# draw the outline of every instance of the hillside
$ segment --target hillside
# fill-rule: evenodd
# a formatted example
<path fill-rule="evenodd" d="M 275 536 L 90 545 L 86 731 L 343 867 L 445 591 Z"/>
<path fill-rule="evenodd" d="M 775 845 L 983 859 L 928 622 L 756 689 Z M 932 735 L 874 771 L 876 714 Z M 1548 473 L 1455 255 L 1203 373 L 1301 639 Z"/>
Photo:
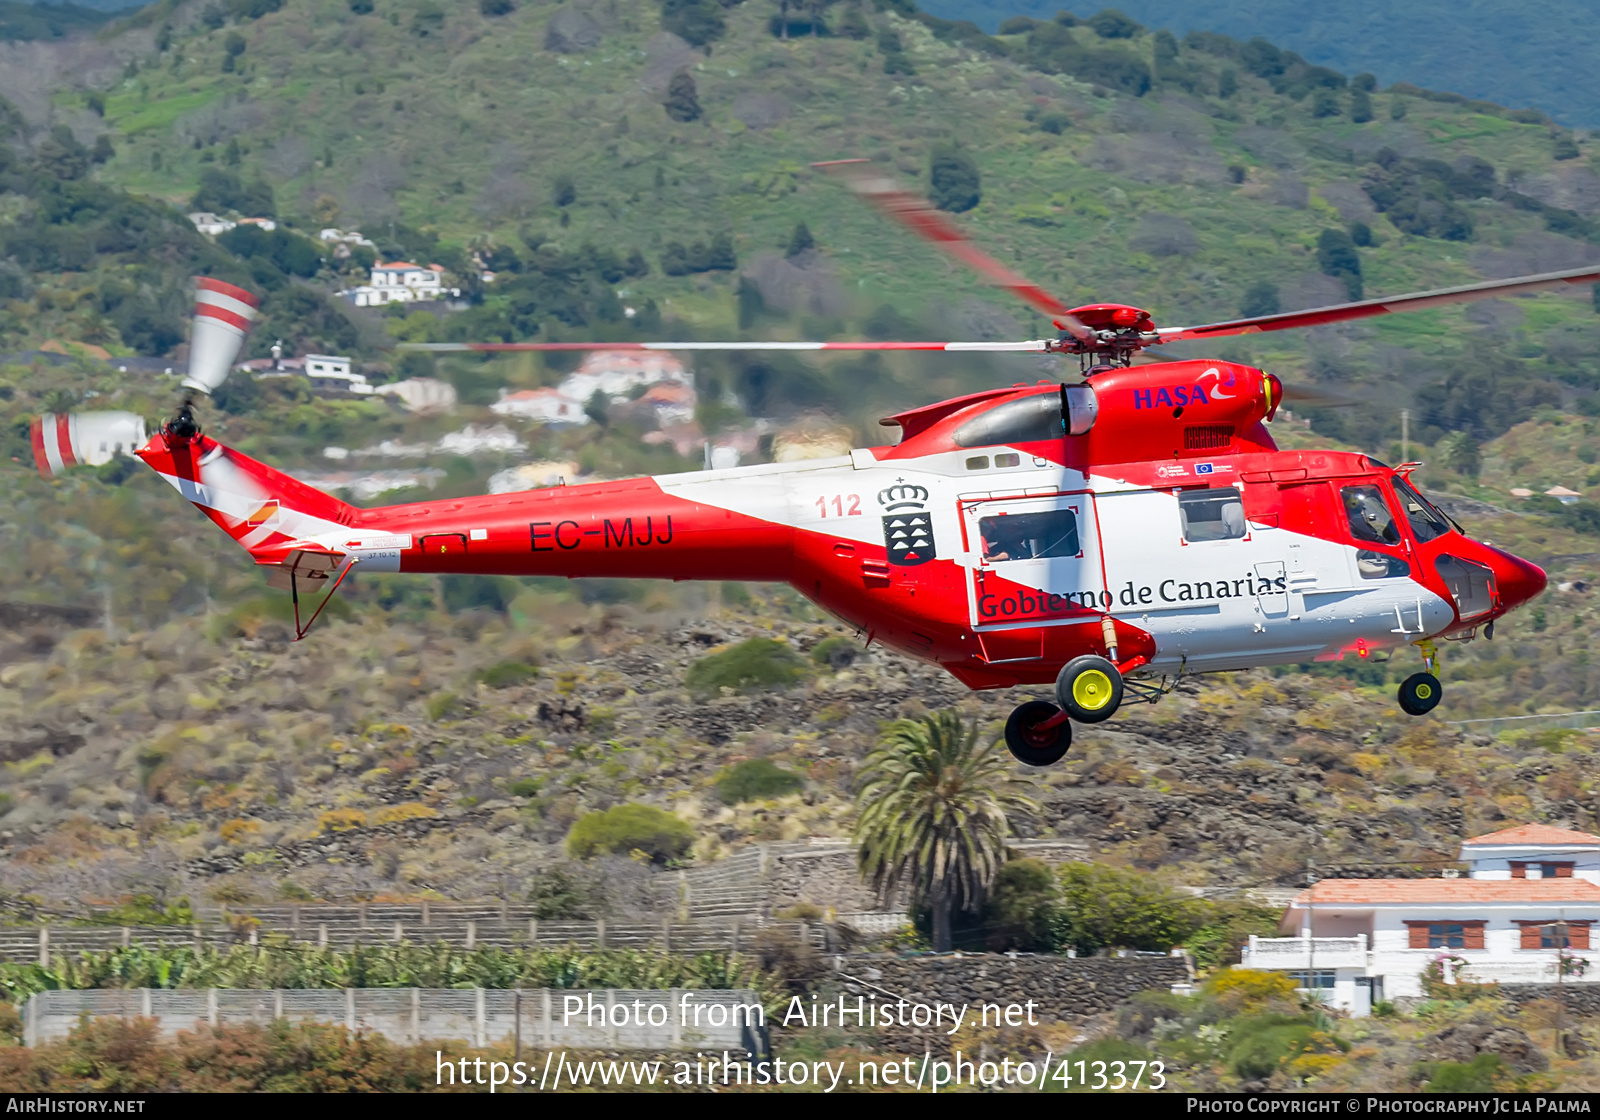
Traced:
<path fill-rule="evenodd" d="M 1554 0 L 1539 6 L 1537 19 L 1529 19 L 1530 9 L 1516 0 L 1470 0 L 1466 3 L 1423 0 L 1398 6 L 1378 0 L 1334 0 L 1311 7 L 1282 0 L 1126 0 L 1115 7 L 1152 28 L 1167 28 L 1181 36 L 1189 31 L 1220 32 L 1243 40 L 1258 36 L 1300 53 L 1312 62 L 1351 73 L 1372 72 L 1384 83 L 1401 81 L 1510 105 L 1540 108 L 1569 126 L 1600 126 L 1600 86 L 1587 63 L 1596 48 L 1591 8 L 1575 0 Z M 1007 18 L 1020 14 L 1046 19 L 1053 17 L 1060 5 L 1032 0 L 930 0 L 925 9 L 946 19 L 973 21 L 991 33 Z M 1078 14 L 1088 16 L 1094 10 L 1086 6 Z"/>
<path fill-rule="evenodd" d="M 1036 334 L 1045 328 L 806 170 L 808 161 L 864 153 L 924 182 L 933 147 L 957 138 L 981 175 L 981 201 L 961 219 L 981 242 L 1071 300 L 1119 298 L 1154 308 L 1161 323 L 1216 320 L 1267 300 L 1288 307 L 1592 261 L 1600 194 L 1585 144 L 1526 114 L 1396 92 L 1352 90 L 1341 75 L 1215 37 L 1181 45 L 1147 34 L 1107 41 L 1087 27 L 1046 26 L 994 40 L 888 10 L 861 13 L 868 37 L 824 37 L 775 38 L 758 3 L 727 9 L 725 34 L 697 50 L 664 30 L 655 5 L 620 3 L 582 16 L 583 43 L 549 35 L 559 10 L 530 3 L 493 20 L 468 9 L 422 20 L 356 14 L 337 0 L 296 0 L 281 10 L 212 30 L 200 22 L 134 28 L 100 43 L 88 90 L 66 74 L 49 106 L 21 104 L 36 146 L 46 117 L 77 130 L 86 148 L 106 136 L 98 181 L 178 204 L 275 209 L 294 230 L 361 225 L 385 254 L 432 255 L 474 287 L 473 251 L 501 271 L 478 310 L 451 318 L 387 319 L 364 334 L 321 313 L 263 329 L 306 346 L 376 347 L 379 337 L 519 337 L 626 329 L 608 291 L 642 308 L 633 329 L 736 331 L 739 282 L 764 293 L 765 313 L 746 301 L 743 321 L 750 331 L 848 334 L 940 330 L 969 338 Z M 1379 447 L 1399 437 L 1398 407 L 1413 406 L 1424 445 L 1459 427 L 1481 442 L 1545 405 L 1592 400 L 1588 363 L 1600 347 L 1593 310 L 1581 292 L 1514 301 L 1508 308 L 1442 311 L 1219 348 L 1287 375 L 1352 385 L 1370 406 L 1317 417 L 1321 433 Z M 828 404 L 867 427 L 884 405 L 980 384 L 1000 374 L 938 358 L 875 365 L 733 361 L 719 377 L 762 413 Z M 62 263 L 35 256 L 35 297 L 0 320 L 11 348 L 84 325 L 82 295 L 95 281 L 48 274 Z M 722 235 L 739 266 L 671 274 L 674 246 L 709 245 Z M 700 119 L 673 122 L 661 106 L 670 77 L 685 66 L 696 82 Z M 817 249 L 799 262 L 782 259 L 797 221 L 811 229 Z M 313 267 L 312 290 L 351 283 L 354 271 Z M 1324 247 L 1323 234 L 1345 231 L 1365 244 Z M 246 247 L 245 277 L 261 270 L 264 250 Z M 1022 361 L 1004 368 L 1026 377 L 1038 366 Z M 1450 401 L 1494 400 L 1467 413 Z M 102 345 L 131 342 L 101 329 Z"/>
<path fill-rule="evenodd" d="M 150 474 L 121 461 L 45 483 L 28 468 L 27 419 L 88 401 L 157 419 L 173 407 L 189 276 L 208 271 L 266 294 L 253 348 L 352 353 L 374 378 L 437 371 L 462 397 L 453 415 L 413 416 L 386 401 L 318 398 L 291 382 L 230 381 L 205 420 L 219 438 L 307 475 L 328 468 L 327 446 L 355 449 L 354 464 L 433 469 L 438 495 L 481 493 L 492 471 L 527 460 L 574 462 L 589 476 L 695 467 L 624 419 L 594 431 L 515 430 L 521 448 L 472 454 L 438 450 L 442 436 L 491 422 L 496 389 L 550 383 L 563 362 L 397 359 L 396 338 L 901 335 L 1007 336 L 1045 328 L 806 170 L 808 161 L 864 153 L 925 188 L 935 148 L 951 140 L 981 174 L 980 200 L 957 218 L 982 242 L 1068 298 L 1140 301 L 1168 324 L 1221 318 L 1274 301 L 1284 308 L 1573 265 L 1600 257 L 1600 150 L 1531 113 L 1351 85 L 1342 75 L 1219 37 L 1106 39 L 1089 27 L 1035 26 L 993 41 L 903 9 L 834 9 L 829 36 L 774 37 L 767 7 L 736 5 L 698 51 L 663 29 L 658 7 L 624 0 L 578 9 L 528 3 L 499 18 L 419 0 L 359 15 L 345 0 L 288 0 L 281 9 L 208 27 L 198 5 L 169 7 L 108 37 L 36 47 L 29 71 L 0 66 L 0 91 L 17 106 L 0 124 L 0 397 L 3 642 L 0 648 L 2 886 L 56 903 L 139 893 L 235 898 L 525 894 L 556 862 L 577 815 L 633 799 L 672 809 L 695 825 L 697 859 L 755 839 L 848 833 L 854 767 L 885 719 L 955 702 L 992 721 L 1020 697 L 968 694 L 943 674 L 874 649 L 852 665 L 815 664 L 787 691 L 701 698 L 685 690 L 691 663 L 749 635 L 775 634 L 806 655 L 834 629 L 788 592 L 601 582 L 356 578 L 347 602 L 306 644 L 285 643 L 284 607 L 227 541 Z M 1202 883 L 1291 883 L 1306 867 L 1436 866 L 1462 836 L 1523 818 L 1596 828 L 1592 734 L 1471 735 L 1443 720 L 1600 707 L 1591 593 L 1573 586 L 1506 621 L 1494 640 L 1446 650 L 1446 707 L 1427 721 L 1398 716 L 1392 690 L 1414 661 L 1211 679 L 1083 737 L 1072 762 L 1037 779 L 1047 809 L 1029 833 L 1090 839 L 1099 856 Z M 1587 290 L 1226 344 L 1217 351 L 1353 398 L 1274 425 L 1286 446 L 1355 446 L 1398 462 L 1403 407 L 1423 479 L 1470 529 L 1546 564 L 1560 582 L 1600 576 L 1594 507 L 1509 497 L 1560 483 L 1600 498 L 1593 457 L 1600 323 Z M 696 365 L 706 431 L 831 415 L 866 443 L 887 409 L 1059 368 L 904 356 L 884 361 L 711 358 Z M 307 240 L 326 224 L 362 228 L 384 253 L 439 261 L 466 287 L 469 307 L 447 315 L 362 313 L 331 294 L 363 275 Z M 724 766 L 759 755 L 803 775 L 803 792 L 729 808 L 712 788 Z M 280 231 L 204 238 L 181 215 L 192 204 L 239 217 L 276 213 Z M 694 78 L 698 119 L 669 118 L 666 88 L 680 71 Z M 624 860 L 581 876 L 653 874 Z"/>

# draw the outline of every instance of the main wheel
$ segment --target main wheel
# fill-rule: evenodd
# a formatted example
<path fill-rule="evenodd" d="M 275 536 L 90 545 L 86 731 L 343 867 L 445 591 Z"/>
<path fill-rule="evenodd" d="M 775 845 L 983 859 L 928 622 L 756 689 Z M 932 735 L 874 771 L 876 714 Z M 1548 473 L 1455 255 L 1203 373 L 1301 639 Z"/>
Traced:
<path fill-rule="evenodd" d="M 1433 710 L 1442 699 L 1442 685 L 1436 676 L 1428 673 L 1415 673 L 1400 684 L 1398 691 L 1398 702 L 1403 711 L 1412 716 L 1421 716 Z"/>
<path fill-rule="evenodd" d="M 1012 755 L 1026 765 L 1038 767 L 1048 766 L 1060 760 L 1069 751 L 1071 740 L 1071 725 L 1067 719 L 1058 719 L 1053 725 L 1041 729 L 1040 725 L 1060 715 L 1060 708 L 1046 701 L 1030 701 L 1018 706 L 1008 718 L 1005 727 L 1005 741 Z"/>
<path fill-rule="evenodd" d="M 1123 694 L 1123 678 L 1116 666 L 1107 659 L 1094 655 L 1085 655 L 1074 659 L 1063 668 L 1056 683 L 1057 702 L 1075 721 L 1094 724 L 1109 718 L 1119 707 Z"/>

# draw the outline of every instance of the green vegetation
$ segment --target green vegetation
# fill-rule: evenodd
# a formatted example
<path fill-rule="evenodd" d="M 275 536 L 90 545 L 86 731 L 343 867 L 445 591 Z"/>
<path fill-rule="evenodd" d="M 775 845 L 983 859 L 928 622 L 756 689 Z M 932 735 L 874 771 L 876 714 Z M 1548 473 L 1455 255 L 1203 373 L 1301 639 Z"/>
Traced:
<path fill-rule="evenodd" d="M 835 635 L 824 639 L 813 648 L 810 655 L 812 662 L 820 668 L 841 669 L 850 665 L 860 656 L 862 649 L 857 641 L 842 635 Z"/>
<path fill-rule="evenodd" d="M 952 921 L 955 911 L 977 911 L 986 899 L 1004 863 L 1004 845 L 1014 815 L 1038 811 L 1011 774 L 1011 762 L 997 740 L 990 739 L 974 720 L 969 724 L 959 712 L 946 709 L 918 720 L 902 719 L 893 723 L 860 768 L 857 800 L 860 812 L 855 832 L 861 876 L 879 889 L 898 882 L 911 887 L 915 906 L 926 906 L 931 913 L 931 941 L 935 952 L 952 949 Z"/>
<path fill-rule="evenodd" d="M 685 678 L 685 686 L 699 695 L 714 695 L 724 688 L 740 692 L 789 687 L 803 679 L 805 666 L 800 657 L 788 644 L 769 638 L 751 638 L 726 649 L 701 658 L 690 667 Z"/>
<path fill-rule="evenodd" d="M 1309 17 L 1304 6 L 1289 0 L 1122 0 L 1121 7 L 1144 24 L 1177 32 L 1222 32 L 1245 39 L 1258 35 L 1296 51 L 1321 64 L 1349 71 L 1372 71 L 1387 81 L 1404 80 L 1514 106 L 1535 105 L 1574 125 L 1600 124 L 1600 83 L 1580 68 L 1576 75 L 1567 61 L 1592 56 L 1596 42 L 1588 8 L 1579 0 L 1555 0 L 1541 9 L 1541 19 L 1529 22 L 1517 0 L 1485 0 L 1471 6 L 1471 18 L 1462 18 L 1462 8 L 1445 0 L 1423 0 L 1398 8 L 1378 0 L 1337 0 Z M 969 20 L 987 29 L 999 25 L 1002 35 L 1018 11 L 1047 19 L 1056 9 L 1055 0 L 931 0 L 927 10 L 951 20 Z M 1509 41 L 1502 32 L 1506 26 L 1517 26 L 1520 32 Z"/>
<path fill-rule="evenodd" d="M 503 661 L 490 666 L 477 673 L 477 679 L 482 683 L 492 688 L 506 688 L 524 684 L 536 678 L 539 673 L 538 667 L 522 661 Z"/>
<path fill-rule="evenodd" d="M 259 949 L 241 945 L 228 948 L 154 947 L 134 946 L 54 961 L 48 969 L 35 964 L 0 964 L 0 992 L 14 1004 L 41 990 L 127 988 L 189 989 L 204 988 L 484 987 L 489 988 L 728 988 L 766 985 L 754 963 L 726 951 L 691 954 L 630 950 L 460 948 L 441 942 L 429 945 L 406 942 L 327 950 L 303 943 L 276 943 L 270 936 Z"/>
<path fill-rule="evenodd" d="M 567 851 L 576 858 L 585 859 L 604 853 L 626 854 L 641 852 L 655 863 L 665 863 L 683 856 L 693 843 L 694 833 L 689 824 L 673 814 L 650 805 L 630 803 L 586 814 L 575 822 L 566 842 Z"/>
<path fill-rule="evenodd" d="M 717 796 L 726 804 L 732 805 L 744 802 L 779 797 L 802 790 L 804 782 L 800 776 L 781 768 L 767 758 L 753 758 L 739 762 L 725 770 L 716 783 Z"/>

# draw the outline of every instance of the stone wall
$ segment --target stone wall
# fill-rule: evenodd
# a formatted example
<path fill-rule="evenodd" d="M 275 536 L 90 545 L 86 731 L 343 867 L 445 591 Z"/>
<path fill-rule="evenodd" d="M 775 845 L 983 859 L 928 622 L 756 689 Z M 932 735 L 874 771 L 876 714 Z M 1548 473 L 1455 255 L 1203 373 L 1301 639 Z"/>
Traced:
<path fill-rule="evenodd" d="M 1193 965 L 1187 957 L 1157 956 L 1072 958 L 1047 955 L 956 954 L 902 957 L 886 954 L 854 954 L 835 957 L 836 982 L 852 1008 L 858 995 L 883 1006 L 903 999 L 909 1004 L 966 1006 L 968 1026 L 952 1037 L 949 1019 L 942 1026 L 895 1026 L 877 1031 L 881 1041 L 906 1052 L 957 1048 L 974 1037 L 971 1027 L 986 1006 L 992 1008 L 990 1026 L 1003 1019 L 1005 1007 L 1016 1004 L 1020 1012 L 1009 1025 L 1026 1029 L 1029 1000 L 1035 1028 L 1078 1021 L 1085 1016 L 1110 1011 L 1144 990 L 1168 991 L 1193 980 Z"/>
<path fill-rule="evenodd" d="M 1518 1004 L 1540 999 L 1563 999 L 1569 1011 L 1579 1015 L 1600 1016 L 1600 983 L 1588 982 L 1562 984 L 1559 988 L 1554 984 L 1499 984 L 1497 992 L 1511 1002 Z"/>

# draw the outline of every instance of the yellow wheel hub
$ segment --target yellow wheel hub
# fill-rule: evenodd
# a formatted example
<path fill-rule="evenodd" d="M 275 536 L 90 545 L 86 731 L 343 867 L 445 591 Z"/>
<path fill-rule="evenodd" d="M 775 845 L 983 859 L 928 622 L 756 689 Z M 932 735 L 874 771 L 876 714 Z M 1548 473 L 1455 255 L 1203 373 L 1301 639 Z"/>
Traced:
<path fill-rule="evenodd" d="M 1097 669 L 1091 669 L 1078 674 L 1072 682 L 1072 695 L 1074 700 L 1083 710 L 1098 711 L 1111 702 L 1113 694 L 1113 688 L 1111 680 L 1105 672 Z"/>
<path fill-rule="evenodd" d="M 1431 698 L 1433 694 L 1433 688 L 1430 684 L 1424 683 L 1417 685 L 1414 691 L 1416 698 L 1420 700 L 1426 700 Z"/>

